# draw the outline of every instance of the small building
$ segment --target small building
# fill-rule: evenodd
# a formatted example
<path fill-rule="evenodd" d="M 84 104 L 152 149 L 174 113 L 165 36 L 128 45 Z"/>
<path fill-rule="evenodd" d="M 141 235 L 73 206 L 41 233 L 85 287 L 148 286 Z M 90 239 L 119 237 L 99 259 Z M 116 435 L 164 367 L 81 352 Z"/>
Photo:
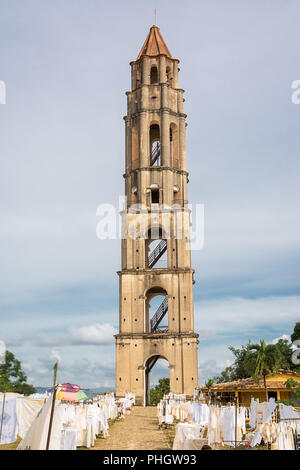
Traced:
<path fill-rule="evenodd" d="M 239 405 L 249 407 L 251 403 L 251 398 L 253 397 L 261 402 L 265 401 L 265 391 L 263 378 L 258 379 L 257 383 L 252 377 L 240 380 L 215 384 L 210 388 L 211 400 L 216 403 L 227 403 L 234 402 L 236 398 Z M 275 375 L 268 374 L 266 378 L 268 398 L 274 397 L 277 401 L 293 399 L 293 393 L 286 387 L 285 383 L 288 379 L 292 379 L 300 383 L 300 373 L 280 369 Z M 208 387 L 204 386 L 201 386 L 197 389 L 202 392 L 204 402 L 207 402 Z M 294 404 L 300 406 L 299 401 Z"/>

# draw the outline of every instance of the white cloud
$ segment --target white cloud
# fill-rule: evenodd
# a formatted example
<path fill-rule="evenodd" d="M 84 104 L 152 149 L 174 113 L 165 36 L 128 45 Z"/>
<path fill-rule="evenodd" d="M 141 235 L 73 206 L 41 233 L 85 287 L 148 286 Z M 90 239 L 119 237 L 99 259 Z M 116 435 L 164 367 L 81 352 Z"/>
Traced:
<path fill-rule="evenodd" d="M 28 363 L 24 362 L 22 362 L 22 367 L 25 371 L 27 373 L 32 371 L 33 369 L 32 365 Z"/>
<path fill-rule="evenodd" d="M 283 335 L 280 336 L 280 337 L 273 339 L 271 343 L 274 345 L 278 343 L 279 341 L 279 340 L 283 339 L 281 340 L 286 340 L 290 342 L 291 342 L 291 338 L 290 335 L 283 334 Z"/>
<path fill-rule="evenodd" d="M 300 296 L 284 296 L 280 297 L 267 297 L 252 299 L 234 297 L 212 300 L 196 302 L 195 307 L 195 315 L 196 329 L 200 329 L 200 340 L 214 335 L 229 334 L 247 334 L 251 335 L 256 334 L 257 330 L 268 327 L 271 332 L 275 328 L 281 328 L 291 332 L 292 324 L 299 320 L 300 316 Z M 202 338 L 201 331 L 205 331 Z"/>
<path fill-rule="evenodd" d="M 85 326 L 77 328 L 71 328 L 70 331 L 71 336 L 70 340 L 72 344 L 92 344 L 96 345 L 110 343 L 113 341 L 113 335 L 117 334 L 117 330 L 116 330 L 109 324 L 101 324 L 97 323 L 97 324 Z"/>
<path fill-rule="evenodd" d="M 113 336 L 119 332 L 109 323 L 99 323 L 89 324 L 77 327 L 67 328 L 65 322 L 58 330 L 51 325 L 47 328 L 47 332 L 37 330 L 35 334 L 27 331 L 20 337 L 7 341 L 8 347 L 12 349 L 28 347 L 51 348 L 49 355 L 49 359 L 61 361 L 61 349 L 65 347 L 97 345 L 102 345 L 112 344 L 114 340 Z"/>
<path fill-rule="evenodd" d="M 195 307 L 195 328 L 199 335 L 200 343 L 198 348 L 199 358 L 199 382 L 204 383 L 208 378 L 212 378 L 234 362 L 234 357 L 228 347 L 233 345 L 236 349 L 250 340 L 257 343 L 263 337 L 267 343 L 274 344 L 281 338 L 290 340 L 289 334 L 293 331 L 294 325 L 300 319 L 300 296 L 285 296 L 283 297 L 266 297 L 254 299 L 240 298 L 222 298 L 208 301 L 196 302 Z"/>
<path fill-rule="evenodd" d="M 223 360 L 209 359 L 201 361 L 200 359 L 199 364 L 199 385 L 203 385 L 208 378 L 212 378 L 215 376 L 227 367 L 231 365 L 233 361 L 228 359 L 227 360 L 221 359 Z"/>
<path fill-rule="evenodd" d="M 50 355 L 50 359 L 53 359 L 57 361 L 61 362 L 62 360 L 61 354 L 55 349 L 51 351 Z"/>

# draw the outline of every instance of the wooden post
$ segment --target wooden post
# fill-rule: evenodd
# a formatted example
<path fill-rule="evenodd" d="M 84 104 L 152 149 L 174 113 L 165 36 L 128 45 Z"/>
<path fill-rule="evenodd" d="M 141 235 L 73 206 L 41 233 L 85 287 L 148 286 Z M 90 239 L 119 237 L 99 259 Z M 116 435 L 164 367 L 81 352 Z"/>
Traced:
<path fill-rule="evenodd" d="M 0 434 L 0 442 L 1 444 L 2 432 L 4 416 L 5 402 L 5 398 L 6 396 L 4 391 L 3 395 L 3 399 L 2 412 L 1 417 Z"/>
<path fill-rule="evenodd" d="M 47 439 L 46 450 L 49 450 L 51 435 L 53 421 L 55 405 L 56 395 L 56 385 L 54 388 L 52 402 L 50 418 L 49 424 L 48 435 Z"/>
<path fill-rule="evenodd" d="M 235 391 L 235 398 L 237 406 L 238 408 L 239 406 L 239 392 L 237 391 Z"/>
<path fill-rule="evenodd" d="M 49 450 L 51 435 L 53 421 L 55 406 L 56 395 L 57 389 L 56 380 L 57 376 L 58 362 L 56 362 L 54 366 L 54 370 L 53 387 L 53 393 L 51 410 L 49 424 L 48 434 L 47 439 L 46 450 Z"/>
<path fill-rule="evenodd" d="M 238 399 L 239 398 L 235 397 L 235 449 L 237 446 L 237 407 Z"/>

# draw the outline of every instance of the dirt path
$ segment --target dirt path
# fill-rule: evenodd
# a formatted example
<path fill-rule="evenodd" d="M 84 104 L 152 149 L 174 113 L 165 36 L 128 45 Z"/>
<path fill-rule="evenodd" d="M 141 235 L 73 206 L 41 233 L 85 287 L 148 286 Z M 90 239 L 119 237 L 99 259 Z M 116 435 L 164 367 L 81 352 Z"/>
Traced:
<path fill-rule="evenodd" d="M 95 450 L 159 450 L 170 449 L 165 434 L 158 426 L 157 411 L 156 407 L 135 407 L 130 415 L 126 415 L 124 419 L 121 419 L 114 423 L 109 431 L 110 436 L 105 439 L 98 439 L 92 449 Z"/>

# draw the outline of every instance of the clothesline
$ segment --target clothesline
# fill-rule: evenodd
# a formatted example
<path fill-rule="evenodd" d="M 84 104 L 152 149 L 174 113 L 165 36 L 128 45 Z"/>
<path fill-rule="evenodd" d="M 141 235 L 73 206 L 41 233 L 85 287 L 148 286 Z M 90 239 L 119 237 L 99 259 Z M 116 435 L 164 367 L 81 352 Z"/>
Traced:
<path fill-rule="evenodd" d="M 73 450 L 79 446 L 90 447 L 94 445 L 96 437 L 101 434 L 104 438 L 108 436 L 108 420 L 120 418 L 131 411 L 134 401 L 134 394 L 127 394 L 122 400 L 116 400 L 113 394 L 105 394 L 97 397 L 93 403 L 71 402 L 57 399 L 54 403 L 54 409 L 50 449 L 61 450 Z M 17 450 L 45 450 L 48 433 L 51 408 L 53 402 L 51 393 L 47 398 L 32 399 L 18 394 L 6 394 L 9 396 L 4 400 L 5 396 L 0 397 L 0 408 L 3 412 L 1 444 L 16 442 L 18 434 L 22 439 Z"/>
<path fill-rule="evenodd" d="M 261 443 L 263 438 L 264 443 L 280 450 L 300 448 L 300 412 L 291 406 L 276 403 L 274 398 L 260 404 L 258 400 L 252 399 L 250 408 L 233 405 L 209 405 L 196 401 L 171 400 L 167 395 L 158 405 L 158 415 L 159 423 L 172 424 L 175 418 L 178 422 L 176 426 L 176 433 L 173 445 L 173 450 L 195 450 L 206 444 L 213 447 L 225 444 L 235 448 L 242 443 L 253 447 Z M 246 423 L 249 419 L 252 432 L 246 432 Z M 204 418 L 203 413 L 206 408 L 208 415 Z"/>

